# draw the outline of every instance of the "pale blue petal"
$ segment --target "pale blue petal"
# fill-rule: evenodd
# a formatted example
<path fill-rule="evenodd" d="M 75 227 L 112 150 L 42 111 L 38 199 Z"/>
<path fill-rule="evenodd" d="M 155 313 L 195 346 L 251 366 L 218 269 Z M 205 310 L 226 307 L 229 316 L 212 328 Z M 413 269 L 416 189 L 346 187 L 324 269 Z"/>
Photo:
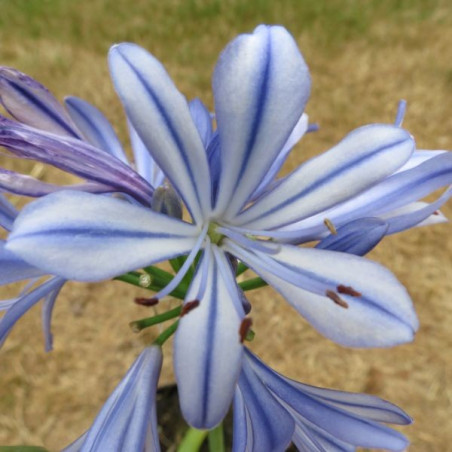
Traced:
<path fill-rule="evenodd" d="M 80 140 L 52 134 L 28 127 L 0 117 L 0 144 L 6 148 L 15 155 L 21 158 L 39 161 L 53 166 L 88 180 L 109 186 L 117 190 L 128 194 L 145 204 L 149 204 L 153 193 L 152 187 L 131 168 L 116 158 Z"/>
<path fill-rule="evenodd" d="M 22 174 L 0 168 L 0 189 L 17 195 L 35 197 L 39 197 L 62 190 L 74 190 L 95 193 L 108 193 L 116 190 L 110 186 L 94 182 L 87 182 L 79 184 L 69 185 L 64 186 L 44 182 L 27 175 Z"/>
<path fill-rule="evenodd" d="M 32 307 L 38 302 L 61 285 L 62 281 L 61 278 L 53 277 L 30 292 L 18 298 L 16 302 L 10 306 L 5 315 L 0 319 L 0 346 L 1 346 L 17 321 Z"/>
<path fill-rule="evenodd" d="M 222 170 L 217 202 L 215 209 L 217 213 L 227 219 L 233 218 L 244 206 L 274 162 L 302 114 L 310 93 L 310 79 L 308 69 L 294 39 L 283 27 L 261 25 L 251 34 L 241 35 L 231 42 L 221 54 L 214 73 L 213 80 L 216 119 L 221 143 L 221 152 Z"/>
<path fill-rule="evenodd" d="M 389 271 L 380 265 L 361 257 L 332 251 L 308 248 L 300 248 L 283 244 L 279 253 L 269 256 L 257 251 L 252 252 L 246 251 L 226 239 L 224 243 L 224 248 L 243 261 L 273 287 L 302 315 L 323 335 L 342 345 L 356 347 L 386 347 L 411 341 L 418 327 L 418 323 L 411 300 L 406 290 Z M 335 293 L 349 305 L 347 309 L 333 302 L 327 295 L 327 290 Z M 341 292 L 340 287 L 345 288 L 349 287 L 362 295 L 352 296 Z"/>
<path fill-rule="evenodd" d="M 51 330 L 51 322 L 54 305 L 59 294 L 63 286 L 67 281 L 61 278 L 60 284 L 55 287 L 46 297 L 43 304 L 42 309 L 42 313 L 41 317 L 45 341 L 45 351 L 48 352 L 53 349 L 53 336 Z"/>
<path fill-rule="evenodd" d="M 270 192 L 257 201 L 234 220 L 233 224 L 258 229 L 271 229 L 304 219 L 355 196 L 391 174 L 408 160 L 414 149 L 414 140 L 407 132 L 394 126 L 374 124 L 357 129 L 349 134 L 337 145 L 327 152 L 306 162 L 282 181 Z"/>
<path fill-rule="evenodd" d="M 189 107 L 191 116 L 200 136 L 202 141 L 205 148 L 209 145 L 213 135 L 212 118 L 210 113 L 207 108 L 199 98 L 196 98 L 189 102 Z"/>
<path fill-rule="evenodd" d="M 0 275 L 0 285 L 8 284 L 13 282 L 25 280 L 42 276 L 46 274 L 42 270 L 32 266 L 21 258 L 5 248 L 6 244 L 5 240 L 0 240 L 0 266 L 1 270 Z"/>
<path fill-rule="evenodd" d="M 31 264 L 37 265 L 49 273 L 59 275 L 68 279 L 87 281 L 102 280 L 182 254 L 187 254 L 195 244 L 199 231 L 195 226 L 119 199 L 79 192 L 63 191 L 42 198 L 27 205 L 18 216 L 6 247 Z"/>
<path fill-rule="evenodd" d="M 17 120 L 25 124 L 60 135 L 64 135 L 77 138 L 79 137 L 78 132 L 67 113 L 62 106 L 57 100 L 45 87 L 35 80 L 28 76 L 14 69 L 6 67 L 0 67 L 0 101 L 8 112 Z"/>
<path fill-rule="evenodd" d="M 128 164 L 128 161 L 120 142 L 113 128 L 110 123 L 101 111 L 89 103 L 77 97 L 70 96 L 65 98 L 65 104 L 72 119 L 82 133 L 85 139 L 91 144 L 97 148 L 105 151 L 122 161 L 123 163 Z"/>
<path fill-rule="evenodd" d="M 124 43 L 112 47 L 109 54 L 109 61 L 111 73 L 115 87 L 125 107 L 129 119 L 157 163 L 185 203 L 194 220 L 198 223 L 211 209 L 211 191 L 209 170 L 205 150 L 198 132 L 192 120 L 187 102 L 174 85 L 163 66 L 150 54 L 135 44 Z"/>
<path fill-rule="evenodd" d="M 386 234 L 388 230 L 388 223 L 381 219 L 375 218 L 364 218 L 352 221 L 337 229 L 337 233 L 329 235 L 320 241 L 315 247 L 319 249 L 327 249 L 331 251 L 338 251 L 356 255 L 363 256 L 373 249 L 383 238 Z"/>
<path fill-rule="evenodd" d="M 162 363 L 162 355 L 160 347 L 154 346 L 145 349 L 130 368 L 126 375 L 112 393 L 102 408 L 88 432 L 80 452 L 104 452 L 141 451 L 145 449 L 150 423 L 154 449 L 150 449 L 155 452 L 159 452 L 156 412 L 156 391 Z"/>
<path fill-rule="evenodd" d="M 233 300 L 229 288 L 230 284 L 220 270 L 218 260 L 227 258 L 222 252 L 214 253 L 210 245 L 205 250 L 192 283 L 186 297 L 186 301 L 199 300 L 200 305 L 181 318 L 174 340 L 174 365 L 182 412 L 186 421 L 193 427 L 203 429 L 211 429 L 221 422 L 228 410 L 232 400 L 241 365 L 242 355 L 242 346 L 239 339 L 239 330 L 242 318 L 237 312 L 236 305 L 241 303 L 236 289 L 237 300 Z M 206 283 L 203 296 L 199 297 L 200 286 L 206 277 Z M 233 281 L 232 270 L 227 277 Z M 208 266 L 201 265 L 208 258 Z"/>

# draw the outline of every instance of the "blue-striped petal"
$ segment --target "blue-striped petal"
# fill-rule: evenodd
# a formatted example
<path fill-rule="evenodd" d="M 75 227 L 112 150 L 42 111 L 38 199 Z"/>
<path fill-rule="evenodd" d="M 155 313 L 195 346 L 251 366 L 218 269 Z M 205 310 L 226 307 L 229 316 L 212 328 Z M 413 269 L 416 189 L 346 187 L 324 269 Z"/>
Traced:
<path fill-rule="evenodd" d="M 6 243 L 4 240 L 0 240 L 0 285 L 3 285 L 18 281 L 39 277 L 45 275 L 45 272 L 31 265 L 12 252 L 5 248 Z"/>
<path fill-rule="evenodd" d="M 292 37 L 282 26 L 262 26 L 256 28 L 252 34 L 241 35 L 231 42 L 221 54 L 214 73 L 213 80 L 216 118 L 221 144 L 222 173 L 215 212 L 227 219 L 232 218 L 239 212 L 259 185 L 280 152 L 302 113 L 310 93 L 310 79 L 308 69 Z"/>
<path fill-rule="evenodd" d="M 12 228 L 13 223 L 18 213 L 17 209 L 0 193 L 0 227 L 4 228 L 5 230 L 10 231 Z"/>
<path fill-rule="evenodd" d="M 82 141 L 37 130 L 0 117 L 0 144 L 6 148 L 15 155 L 21 158 L 39 161 L 53 166 L 88 180 L 106 185 L 130 195 L 145 204 L 149 204 L 153 193 L 152 187 L 131 168 L 116 158 Z"/>
<path fill-rule="evenodd" d="M 352 221 L 337 229 L 337 233 L 332 233 L 319 242 L 315 247 L 319 249 L 326 249 L 332 251 L 338 251 L 356 255 L 363 256 L 369 252 L 381 241 L 388 231 L 389 224 L 380 218 L 363 218 Z"/>
<path fill-rule="evenodd" d="M 112 126 L 102 112 L 92 105 L 82 99 L 72 96 L 65 97 L 65 104 L 72 119 L 87 141 L 94 146 L 109 153 L 119 159 L 124 163 L 128 164 L 127 158 L 123 150 L 120 142 Z"/>
<path fill-rule="evenodd" d="M 348 135 L 337 145 L 327 152 L 308 161 L 283 180 L 271 191 L 233 220 L 233 224 L 255 229 L 271 229 L 304 219 L 357 195 L 391 174 L 406 162 L 414 150 L 414 140 L 405 130 L 389 125 L 380 125 L 374 124 L 357 129 Z"/>
<path fill-rule="evenodd" d="M 260 380 L 250 365 L 247 359 L 244 359 L 241 373 L 238 382 L 237 392 L 234 399 L 234 421 L 233 452 L 270 452 L 286 450 L 294 432 L 295 424 L 292 417 L 274 397 Z"/>
<path fill-rule="evenodd" d="M 180 196 L 184 201 L 194 220 L 198 222 L 211 210 L 210 177 L 206 155 L 202 141 L 191 117 L 187 102 L 174 85 L 163 66 L 149 53 L 135 44 L 124 43 L 112 47 L 109 54 L 110 70 L 115 87 L 125 107 L 128 117 L 154 159 L 171 182 Z"/>
<path fill-rule="evenodd" d="M 406 290 L 389 271 L 380 265 L 364 258 L 348 254 L 325 250 L 282 245 L 279 252 L 270 256 L 256 250 L 251 253 L 225 239 L 224 248 L 243 261 L 273 287 L 302 315 L 323 335 L 342 345 L 354 347 L 386 347 L 411 341 L 419 325 L 409 296 Z"/>
<path fill-rule="evenodd" d="M 86 434 L 82 445 L 79 450 L 83 452 L 103 452 L 140 451 L 156 452 L 160 451 L 156 412 L 156 391 L 162 363 L 162 355 L 160 347 L 154 346 L 145 349 L 133 364 L 125 376 L 109 397 Z"/>
<path fill-rule="evenodd" d="M 49 195 L 27 205 L 18 216 L 6 247 L 32 265 L 35 265 L 49 273 L 59 275 L 68 279 L 90 281 L 105 279 L 189 252 L 196 242 L 199 231 L 195 226 L 119 199 L 79 192 L 64 191 Z"/>
<path fill-rule="evenodd" d="M 191 116 L 200 136 L 202 141 L 206 149 L 211 140 L 213 135 L 212 118 L 210 113 L 207 108 L 199 98 L 196 98 L 189 102 L 189 107 Z"/>
<path fill-rule="evenodd" d="M 181 318 L 175 337 L 174 346 L 174 363 L 176 378 L 178 384 L 181 409 L 186 421 L 195 428 L 210 429 L 220 423 L 226 414 L 232 401 L 235 387 L 240 371 L 242 355 L 242 346 L 239 339 L 239 329 L 244 313 L 231 269 L 225 255 L 213 246 L 207 246 L 201 259 L 195 276 L 186 297 L 186 302 L 198 300 L 200 305 Z M 238 306 L 241 310 L 241 316 L 238 311 Z M 227 273 L 223 270 L 227 267 Z"/>
<path fill-rule="evenodd" d="M 78 138 L 79 134 L 67 113 L 62 106 L 57 100 L 45 87 L 35 80 L 28 76 L 12 68 L 4 67 L 0 67 L 0 101 L 8 112 L 16 119 L 21 122 L 40 129 L 57 134 Z"/>
<path fill-rule="evenodd" d="M 58 277 L 53 277 L 48 280 L 33 290 L 26 294 L 17 298 L 17 299 L 9 308 L 4 316 L 0 319 L 0 345 L 1 347 L 17 321 L 33 306 L 42 299 L 54 291 L 59 289 L 64 281 Z"/>

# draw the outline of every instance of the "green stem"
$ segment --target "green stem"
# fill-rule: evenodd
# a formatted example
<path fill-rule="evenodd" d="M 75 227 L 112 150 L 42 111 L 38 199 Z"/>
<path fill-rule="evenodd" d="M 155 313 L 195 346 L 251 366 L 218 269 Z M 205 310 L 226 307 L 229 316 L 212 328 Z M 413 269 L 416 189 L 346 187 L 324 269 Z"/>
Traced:
<path fill-rule="evenodd" d="M 163 322 L 177 317 L 180 315 L 182 307 L 178 305 L 178 307 L 152 317 L 145 318 L 138 320 L 130 322 L 129 326 L 130 325 L 134 332 L 138 332 L 145 328 L 158 324 Z"/>
<path fill-rule="evenodd" d="M 243 291 L 246 291 L 255 289 L 269 285 L 262 279 L 263 278 L 257 277 L 239 283 L 239 285 Z"/>
<path fill-rule="evenodd" d="M 186 433 L 179 446 L 176 452 L 195 452 L 199 451 L 207 436 L 209 432 L 208 430 L 200 430 L 192 428 L 189 428 Z"/>
<path fill-rule="evenodd" d="M 242 274 L 247 270 L 248 270 L 248 266 L 242 262 L 239 262 L 237 266 L 236 272 L 236 276 L 238 276 Z"/>
<path fill-rule="evenodd" d="M 225 452 L 223 425 L 221 422 L 218 426 L 208 432 L 208 436 L 209 450 L 211 452 Z"/>
<path fill-rule="evenodd" d="M 176 322 L 175 322 L 166 329 L 154 340 L 154 344 L 157 345 L 161 346 L 174 334 L 177 329 L 179 321 L 178 319 Z"/>

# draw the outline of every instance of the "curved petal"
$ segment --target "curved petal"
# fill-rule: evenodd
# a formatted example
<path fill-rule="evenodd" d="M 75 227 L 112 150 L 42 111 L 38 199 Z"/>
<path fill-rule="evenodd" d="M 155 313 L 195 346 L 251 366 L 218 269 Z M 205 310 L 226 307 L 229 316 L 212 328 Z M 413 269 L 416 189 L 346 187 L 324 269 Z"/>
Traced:
<path fill-rule="evenodd" d="M 308 161 L 284 179 L 271 191 L 234 219 L 233 224 L 255 229 L 271 229 L 304 219 L 346 200 L 352 198 L 394 172 L 407 161 L 414 149 L 414 139 L 405 131 L 395 126 L 374 124 L 357 129 L 349 134 L 337 145 L 327 152 Z"/>
<path fill-rule="evenodd" d="M 0 194 L 0 227 L 4 228 L 5 230 L 10 231 L 12 228 L 13 223 L 18 213 L 18 211 L 4 196 Z"/>
<path fill-rule="evenodd" d="M 65 104 L 72 119 L 89 143 L 98 148 L 107 152 L 122 161 L 123 163 L 128 164 L 127 158 L 123 150 L 120 142 L 112 126 L 102 112 L 92 105 L 82 99 L 72 96 L 65 97 Z"/>
<path fill-rule="evenodd" d="M 388 230 L 388 223 L 381 219 L 377 218 L 364 218 L 350 222 L 339 228 L 335 234 L 332 233 L 319 242 L 316 246 L 317 249 L 327 249 L 331 251 L 338 251 L 356 255 L 363 256 L 373 249 L 383 238 L 386 234 Z"/>
<path fill-rule="evenodd" d="M 196 300 L 200 301 L 199 306 L 181 318 L 174 340 L 174 365 L 182 412 L 187 422 L 195 428 L 211 429 L 221 422 L 229 409 L 240 370 L 242 357 L 242 346 L 239 339 L 239 330 L 242 318 L 237 311 L 236 306 L 241 303 L 233 276 L 232 271 L 227 275 L 221 271 L 221 265 L 227 264 L 226 257 L 221 251 L 215 253 L 212 246 L 208 246 L 205 250 L 186 298 L 186 302 Z M 231 287 L 235 288 L 235 294 L 232 293 Z M 200 298 L 199 291 L 204 292 Z M 236 300 L 231 299 L 235 296 Z"/>
<path fill-rule="evenodd" d="M 221 144 L 222 173 L 215 212 L 227 219 L 233 218 L 243 207 L 256 189 L 280 152 L 303 111 L 310 93 L 310 78 L 307 66 L 292 36 L 282 27 L 261 25 L 251 34 L 241 35 L 230 43 L 221 54 L 214 73 L 213 80 L 216 118 Z"/>
<path fill-rule="evenodd" d="M 17 120 L 25 124 L 60 135 L 71 136 L 69 137 L 79 138 L 79 134 L 67 113 L 62 106 L 57 100 L 45 87 L 35 80 L 23 73 L 12 68 L 4 67 L 0 67 L 0 101 L 8 112 Z"/>
<path fill-rule="evenodd" d="M 204 146 L 206 150 L 211 140 L 213 135 L 212 120 L 211 114 L 207 108 L 199 98 L 196 98 L 189 102 L 189 107 L 191 116 L 200 136 Z"/>
<path fill-rule="evenodd" d="M 27 205 L 18 216 L 8 240 L 7 248 L 28 262 L 50 273 L 74 280 L 91 281 L 106 279 L 133 270 L 182 254 L 188 253 L 195 243 L 199 230 L 194 226 L 119 199 L 79 192 L 64 191 L 49 195 Z"/>
<path fill-rule="evenodd" d="M 51 330 L 51 322 L 54 305 L 59 294 L 62 288 L 67 281 L 61 278 L 60 284 L 55 287 L 46 297 L 43 304 L 41 317 L 45 341 L 45 351 L 48 352 L 53 349 L 53 336 Z"/>
<path fill-rule="evenodd" d="M 11 305 L 4 316 L 0 319 L 0 347 L 1 347 L 17 321 L 32 307 L 38 302 L 56 289 L 61 286 L 62 279 L 58 277 L 53 277 L 37 287 L 33 290 L 17 299 L 15 303 Z"/>
<path fill-rule="evenodd" d="M 40 277 L 46 274 L 45 272 L 29 264 L 4 247 L 6 246 L 5 240 L 0 240 L 0 285 L 3 285 L 32 278 Z"/>
<path fill-rule="evenodd" d="M 15 155 L 21 158 L 36 160 L 56 167 L 83 178 L 109 186 L 128 194 L 141 201 L 145 204 L 149 204 L 153 191 L 149 184 L 127 165 L 110 155 L 82 141 L 52 134 L 28 127 L 0 117 L 0 144 L 6 148 Z"/>
<path fill-rule="evenodd" d="M 224 243 L 224 248 L 242 260 L 272 286 L 302 315 L 323 335 L 342 345 L 354 347 L 386 347 L 411 341 L 419 325 L 409 296 L 406 290 L 388 270 L 378 264 L 357 256 L 331 251 L 282 245 L 279 252 L 270 256 L 256 250 L 252 253 L 244 250 L 226 239 Z"/>
<path fill-rule="evenodd" d="M 203 144 L 191 117 L 187 102 L 174 85 L 163 66 L 149 53 L 135 44 L 123 43 L 112 47 L 109 54 L 110 70 L 115 87 L 125 107 L 128 117 L 154 159 L 185 202 L 194 220 L 198 222 L 211 210 L 209 169 Z"/>
<path fill-rule="evenodd" d="M 143 451 L 149 438 L 147 438 L 150 424 L 153 447 L 151 450 L 156 452 L 160 451 L 157 428 L 156 409 L 156 391 L 162 363 L 162 355 L 160 347 L 154 346 L 145 349 L 133 364 L 125 376 L 110 396 L 97 416 L 93 424 L 87 433 L 80 451 L 85 452 L 124 451 Z"/>
<path fill-rule="evenodd" d="M 294 432 L 295 425 L 292 417 L 274 397 L 257 376 L 246 359 L 243 361 L 242 372 L 239 378 L 238 387 L 239 397 L 235 396 L 234 405 L 234 452 L 240 452 L 245 450 L 249 452 L 269 452 L 286 450 Z M 241 417 L 240 413 L 244 411 L 248 422 L 241 426 L 237 424 Z M 239 417 L 236 421 L 235 417 L 237 410 Z"/>

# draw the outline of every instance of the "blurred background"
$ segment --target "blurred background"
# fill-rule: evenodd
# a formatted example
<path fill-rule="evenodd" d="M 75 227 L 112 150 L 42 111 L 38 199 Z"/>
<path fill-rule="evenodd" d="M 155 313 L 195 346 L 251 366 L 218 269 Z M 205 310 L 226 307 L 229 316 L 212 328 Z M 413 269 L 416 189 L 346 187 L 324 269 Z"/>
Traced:
<path fill-rule="evenodd" d="M 415 136 L 419 149 L 452 149 L 452 6 L 449 0 L 220 0 L 113 0 L 0 0 L 0 64 L 14 67 L 38 79 L 60 99 L 69 94 L 85 98 L 105 112 L 128 147 L 124 117 L 109 78 L 105 56 L 112 43 L 131 40 L 145 47 L 163 62 L 179 89 L 190 99 L 198 96 L 213 109 L 210 78 L 219 51 L 237 34 L 251 31 L 258 23 L 280 23 L 292 32 L 311 70 L 314 88 L 306 110 L 313 122 L 320 124 L 320 131 L 304 138 L 291 155 L 284 171 L 335 144 L 349 131 L 365 123 L 394 121 L 398 99 L 407 99 L 408 108 L 404 126 Z M 369 257 L 389 267 L 410 290 L 422 325 L 414 343 L 387 350 L 358 350 L 341 348 L 320 336 L 270 288 L 252 293 L 254 327 L 257 333 L 251 348 L 277 370 L 299 381 L 331 388 L 372 393 L 396 403 L 414 417 L 416 424 L 402 430 L 413 441 L 409 451 L 452 451 L 452 385 L 452 328 L 452 230 L 449 223 L 388 237 Z M 89 426 L 98 410 L 145 344 L 149 343 L 158 331 L 133 334 L 127 322 L 149 315 L 149 311 L 133 304 L 133 297 L 146 295 L 146 291 L 117 282 L 98 284 L 68 283 L 60 296 L 53 316 L 54 352 L 44 353 L 39 306 L 29 312 L 17 325 L 0 352 L 0 445 L 40 444 L 55 452 L 76 438 Z M 0 156 L 0 164 L 9 169 L 32 169 L 43 181 L 71 182 L 67 175 Z M 171 345 L 166 343 L 162 385 L 172 382 Z M 2 299 L 14 295 L 18 288 L 1 289 Z M 452 218 L 452 202 L 442 210 Z M 170 439 L 163 441 L 167 450 L 174 450 Z"/>

